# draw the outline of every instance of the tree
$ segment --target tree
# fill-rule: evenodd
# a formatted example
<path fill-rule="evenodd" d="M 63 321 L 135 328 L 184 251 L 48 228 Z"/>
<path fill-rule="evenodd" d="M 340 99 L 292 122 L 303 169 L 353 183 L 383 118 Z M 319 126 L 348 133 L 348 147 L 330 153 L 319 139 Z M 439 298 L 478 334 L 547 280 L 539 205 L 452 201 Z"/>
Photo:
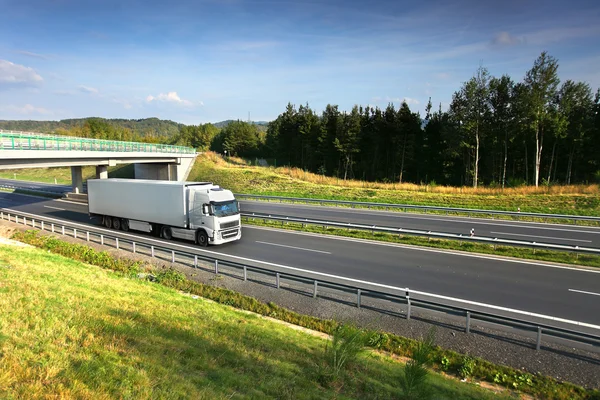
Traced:
<path fill-rule="evenodd" d="M 503 189 L 505 188 L 508 153 L 509 133 L 509 127 L 512 117 L 512 100 L 514 83 L 508 75 L 504 75 L 500 78 L 492 78 L 489 83 L 490 93 L 490 103 L 492 114 L 492 125 L 503 137 L 503 157 L 502 176 L 501 180 Z"/>
<path fill-rule="evenodd" d="M 543 51 L 540 56 L 536 59 L 532 68 L 526 74 L 524 82 L 528 90 L 528 96 L 529 108 L 534 125 L 536 150 L 534 167 L 534 180 L 536 187 L 539 185 L 539 180 L 541 160 L 545 130 L 551 122 L 555 105 L 554 101 L 560 81 L 557 74 L 558 64 L 557 60 Z"/>
<path fill-rule="evenodd" d="M 358 146 L 360 129 L 360 117 L 357 106 L 354 106 L 350 114 L 342 113 L 341 129 L 338 130 L 338 134 L 334 141 L 335 146 L 342 157 L 344 164 L 344 180 L 346 180 L 348 175 L 348 171 L 351 167 L 353 163 L 353 154 L 357 153 L 361 150 Z"/>
<path fill-rule="evenodd" d="M 571 183 L 573 160 L 577 149 L 585 142 L 587 137 L 591 134 L 593 125 L 593 108 L 594 104 L 591 87 L 585 83 L 567 80 L 560 89 L 558 95 L 558 104 L 561 121 L 561 128 L 564 133 L 564 137 L 568 140 L 569 152 L 567 167 L 565 178 L 567 184 Z"/>
<path fill-rule="evenodd" d="M 259 146 L 259 131 L 256 125 L 238 120 L 230 123 L 222 130 L 223 140 L 223 147 L 233 156 L 254 156 Z"/>
<path fill-rule="evenodd" d="M 484 122 L 486 115 L 489 111 L 489 74 L 486 68 L 480 66 L 475 75 L 468 82 L 464 83 L 460 91 L 454 94 L 451 107 L 460 124 L 461 129 L 463 129 L 469 139 L 475 141 L 474 146 L 471 142 L 467 145 L 474 147 L 473 164 L 474 168 L 473 177 L 473 187 L 477 189 L 479 177 L 480 148 L 483 134 L 484 134 Z"/>

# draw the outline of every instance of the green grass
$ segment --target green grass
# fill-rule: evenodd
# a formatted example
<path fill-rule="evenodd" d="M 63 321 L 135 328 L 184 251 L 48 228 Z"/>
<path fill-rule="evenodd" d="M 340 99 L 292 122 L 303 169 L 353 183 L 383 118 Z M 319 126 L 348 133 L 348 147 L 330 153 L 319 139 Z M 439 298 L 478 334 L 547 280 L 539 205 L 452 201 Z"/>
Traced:
<path fill-rule="evenodd" d="M 206 153 L 198 156 L 188 179 L 210 181 L 214 182 L 237 193 L 309 198 L 377 202 L 394 204 L 410 204 L 466 208 L 515 211 L 519 206 L 522 212 L 533 212 L 562 214 L 600 216 L 600 192 L 597 185 L 582 186 L 555 186 L 535 188 L 529 187 L 506 189 L 485 189 L 459 188 L 404 184 L 381 184 L 366 182 L 337 180 L 333 178 L 324 178 L 298 170 L 286 168 L 269 168 L 245 165 L 237 160 L 226 162 L 219 156 L 212 153 Z"/>
<path fill-rule="evenodd" d="M 497 245 L 497 246 L 481 243 L 464 242 L 444 239 L 431 239 L 424 237 L 405 235 L 396 235 L 385 233 L 327 227 L 316 225 L 303 225 L 299 223 L 287 223 L 265 220 L 259 218 L 243 217 L 245 223 L 250 225 L 270 227 L 312 233 L 346 237 L 410 245 L 429 247 L 450 250 L 454 250 L 516 258 L 560 263 L 583 266 L 600 267 L 600 256 L 548 250 L 535 249 Z"/>
<path fill-rule="evenodd" d="M 325 320 L 291 311 L 270 302 L 266 304 L 248 296 L 226 289 L 203 284 L 188 279 L 182 274 L 172 269 L 164 267 L 153 267 L 128 258 L 116 258 L 103 251 L 98 251 L 82 245 L 65 242 L 49 235 L 40 235 L 38 231 L 28 230 L 14 233 L 16 239 L 33 245 L 49 252 L 101 267 L 107 270 L 116 272 L 115 275 L 129 278 L 137 277 L 140 271 L 153 271 L 156 282 L 163 286 L 174 289 L 178 292 L 188 293 L 238 308 L 314 330 L 330 334 L 336 331 L 336 321 Z M 530 394 L 536 398 L 559 399 L 591 399 L 600 395 L 599 391 L 587 391 L 580 387 L 539 375 L 533 375 L 526 372 L 494 364 L 481 359 L 473 359 L 455 352 L 436 347 L 431 355 L 434 369 L 438 371 L 444 371 L 456 377 L 467 377 L 496 384 Z M 365 330 L 368 347 L 381 350 L 400 356 L 410 356 L 420 346 L 418 341 L 379 331 Z M 331 375 L 324 366 L 323 359 L 316 357 L 314 365 L 316 370 L 312 376 L 320 382 Z M 442 381 L 444 385 L 454 386 L 452 382 Z M 338 385 L 344 384 L 344 380 L 334 382 Z"/>
<path fill-rule="evenodd" d="M 14 179 L 26 181 L 49 183 L 55 184 L 55 178 L 57 184 L 71 185 L 71 172 L 70 167 L 58 167 L 56 168 L 37 168 L 10 170 L 5 170 L 0 172 L 0 178 L 5 179 Z M 109 178 L 133 178 L 133 164 L 128 165 L 120 165 L 113 167 L 108 167 Z M 81 168 L 84 181 L 91 178 L 95 178 L 95 167 L 91 166 L 85 166 Z"/>
<path fill-rule="evenodd" d="M 27 398 L 68 397 L 101 399 L 106 398 L 256 398 L 320 399 L 325 398 L 399 398 L 398 382 L 401 366 L 386 356 L 370 353 L 363 356 L 332 385 L 323 386 L 316 382 L 317 365 L 324 360 L 325 340 L 237 310 L 180 293 L 175 290 L 145 281 L 129 279 L 106 270 L 35 249 L 10 248 L 3 245 L 0 249 L 0 358 L 0 398 Z M 474 386 L 462 384 L 435 374 L 429 380 L 437 398 L 460 399 L 490 399 L 499 397 Z"/>

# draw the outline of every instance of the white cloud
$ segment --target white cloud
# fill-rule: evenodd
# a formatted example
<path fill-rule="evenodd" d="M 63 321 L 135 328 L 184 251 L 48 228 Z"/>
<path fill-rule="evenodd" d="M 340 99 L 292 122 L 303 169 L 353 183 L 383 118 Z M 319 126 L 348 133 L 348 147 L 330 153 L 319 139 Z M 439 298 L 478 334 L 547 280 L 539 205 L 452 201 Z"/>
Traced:
<path fill-rule="evenodd" d="M 409 105 L 417 105 L 421 103 L 417 100 L 412 98 L 406 97 L 402 100 L 405 102 Z"/>
<path fill-rule="evenodd" d="M 16 106 L 12 105 L 6 107 L 2 107 L 1 110 L 5 112 L 9 112 L 14 114 L 25 115 L 34 115 L 32 114 L 46 115 L 53 114 L 52 112 L 44 108 L 40 107 L 36 107 L 30 104 L 26 104 L 25 106 L 21 107 Z"/>
<path fill-rule="evenodd" d="M 166 94 L 162 93 L 156 96 L 148 95 L 145 100 L 149 103 L 154 102 L 165 102 L 177 104 L 185 106 L 193 106 L 194 104 L 187 100 L 180 98 L 176 92 L 169 92 Z M 201 101 L 198 105 L 204 105 Z"/>
<path fill-rule="evenodd" d="M 97 94 L 98 92 L 99 91 L 95 88 L 82 85 L 78 86 L 78 88 L 81 92 L 82 92 L 90 94 Z"/>
<path fill-rule="evenodd" d="M 31 57 L 46 60 L 50 59 L 49 58 L 49 57 L 44 55 L 31 52 L 23 50 L 18 50 L 17 53 Z"/>
<path fill-rule="evenodd" d="M 10 62 L 6 60 L 0 60 L 0 88 L 3 86 L 34 86 L 43 82 L 43 78 L 32 69 L 32 68 Z"/>
<path fill-rule="evenodd" d="M 504 32 L 500 32 L 492 39 L 492 44 L 496 46 L 512 46 L 517 45 L 523 43 L 523 39 L 512 35 L 510 33 L 503 31 Z"/>

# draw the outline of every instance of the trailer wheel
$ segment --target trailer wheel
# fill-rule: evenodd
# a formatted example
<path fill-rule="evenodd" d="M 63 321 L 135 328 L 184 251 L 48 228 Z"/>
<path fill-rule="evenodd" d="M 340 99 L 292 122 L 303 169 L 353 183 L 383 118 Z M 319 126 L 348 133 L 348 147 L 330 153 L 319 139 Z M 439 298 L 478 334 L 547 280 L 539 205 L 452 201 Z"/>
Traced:
<path fill-rule="evenodd" d="M 172 238 L 172 232 L 170 227 L 164 226 L 161 230 L 161 237 L 167 240 L 171 240 Z"/>
<path fill-rule="evenodd" d="M 207 233 L 203 230 L 199 230 L 197 233 L 197 237 L 196 238 L 198 245 L 202 246 L 203 247 L 207 247 L 208 245 L 208 237 Z"/>
<path fill-rule="evenodd" d="M 107 229 L 111 229 L 112 227 L 112 218 L 108 216 L 105 216 L 103 217 L 104 221 L 104 225 Z"/>
<path fill-rule="evenodd" d="M 121 220 L 119 218 L 115 217 L 114 216 L 112 223 L 113 227 L 115 230 L 119 230 L 121 227 Z"/>
<path fill-rule="evenodd" d="M 122 219 L 121 222 L 121 229 L 126 232 L 129 231 L 129 221 L 126 219 Z"/>

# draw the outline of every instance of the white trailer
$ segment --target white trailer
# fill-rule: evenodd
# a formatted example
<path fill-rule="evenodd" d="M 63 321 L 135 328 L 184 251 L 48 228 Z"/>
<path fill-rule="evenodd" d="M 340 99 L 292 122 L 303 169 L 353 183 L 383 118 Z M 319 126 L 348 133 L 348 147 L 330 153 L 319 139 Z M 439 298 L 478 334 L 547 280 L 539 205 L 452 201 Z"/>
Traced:
<path fill-rule="evenodd" d="M 232 192 L 208 182 L 183 182 L 125 179 L 89 179 L 87 185 L 89 214 L 93 217 L 99 217 L 105 227 L 124 231 L 133 230 L 148 232 L 166 239 L 177 238 L 191 240 L 202 246 L 225 243 L 241 239 L 241 221 L 238 203 Z"/>

